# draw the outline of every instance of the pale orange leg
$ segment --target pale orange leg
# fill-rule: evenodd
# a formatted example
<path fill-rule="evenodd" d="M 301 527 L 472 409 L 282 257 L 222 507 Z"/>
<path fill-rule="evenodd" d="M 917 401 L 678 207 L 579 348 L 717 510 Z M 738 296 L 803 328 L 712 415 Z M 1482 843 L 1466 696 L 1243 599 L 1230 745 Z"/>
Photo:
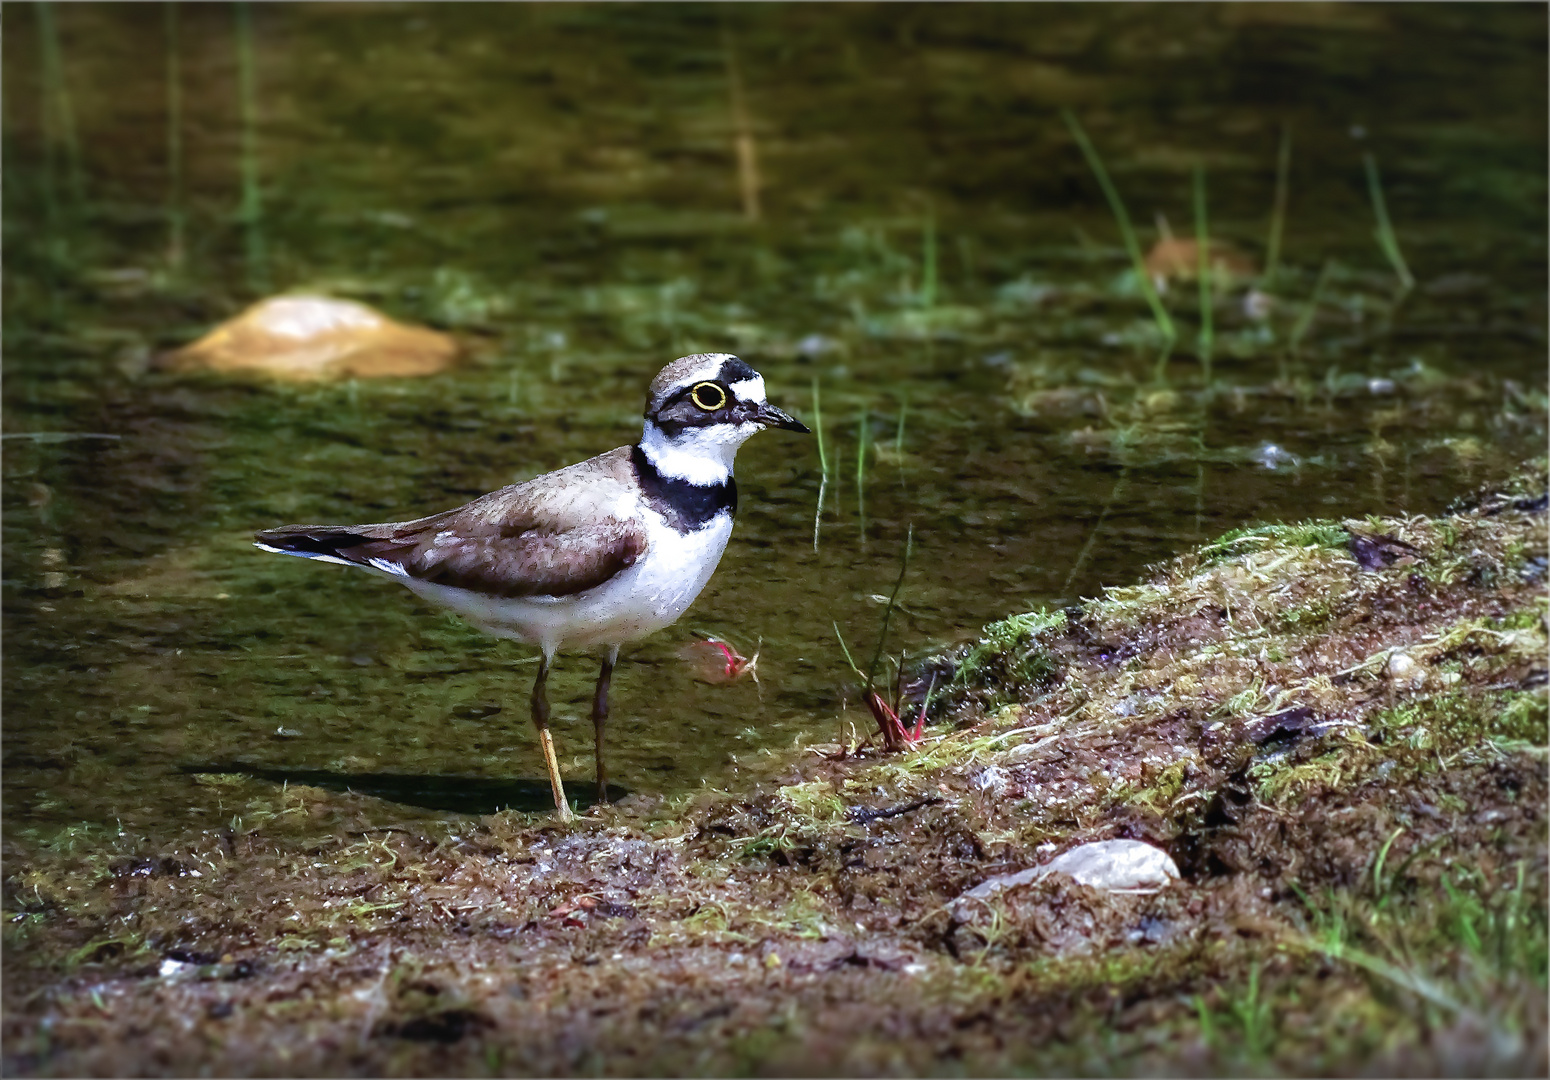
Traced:
<path fill-rule="evenodd" d="M 562 822 L 572 821 L 571 810 L 566 799 L 552 738 L 548 725 L 550 713 L 546 686 L 550 663 L 550 656 L 541 653 L 539 661 L 539 669 L 531 695 L 531 712 L 543 752 L 558 816 Z"/>

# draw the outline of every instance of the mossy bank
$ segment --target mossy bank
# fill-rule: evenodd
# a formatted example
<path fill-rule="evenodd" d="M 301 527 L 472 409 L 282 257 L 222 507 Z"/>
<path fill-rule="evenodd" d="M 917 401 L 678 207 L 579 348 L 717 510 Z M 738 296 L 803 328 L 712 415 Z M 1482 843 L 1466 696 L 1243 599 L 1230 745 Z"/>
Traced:
<path fill-rule="evenodd" d="M 1546 480 L 1543 462 L 1439 516 L 1269 526 L 1231 533 L 1160 568 L 1150 580 L 1064 610 L 1019 614 L 931 662 L 934 724 L 920 750 L 891 756 L 855 744 L 796 747 L 746 790 L 667 801 L 637 795 L 561 829 L 549 818 L 505 814 L 429 828 L 396 823 L 379 800 L 225 774 L 199 777 L 233 814 L 230 825 L 155 847 L 125 830 L 87 826 L 11 839 L 5 863 L 4 1070 L 16 1074 L 987 1073 L 1325 1072 L 1544 1074 L 1546 1063 Z M 952 901 L 990 876 L 1035 865 L 1080 842 L 1112 838 L 1148 840 L 1172 854 L 1184 879 L 1154 894 L 1105 894 L 1056 875 L 970 906 Z"/>

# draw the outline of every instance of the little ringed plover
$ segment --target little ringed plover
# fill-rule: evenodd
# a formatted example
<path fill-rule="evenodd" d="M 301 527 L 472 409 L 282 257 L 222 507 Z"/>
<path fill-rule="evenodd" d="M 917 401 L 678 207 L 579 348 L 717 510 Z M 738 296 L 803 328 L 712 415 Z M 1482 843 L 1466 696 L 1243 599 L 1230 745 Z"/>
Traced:
<path fill-rule="evenodd" d="M 450 610 L 488 634 L 539 646 L 541 658 L 530 701 L 558 813 L 570 819 L 550 730 L 546 680 L 557 650 L 602 646 L 604 653 L 593 699 L 598 797 L 606 800 L 603 736 L 611 675 L 621 646 L 674 623 L 706 586 L 729 540 L 738 496 L 732 470 L 736 452 L 747 439 L 766 426 L 807 433 L 806 426 L 767 401 L 763 377 L 734 355 L 711 353 L 682 357 L 664 367 L 649 386 L 641 441 L 481 497 L 461 507 L 412 521 L 356 526 L 291 525 L 256 533 L 256 545 L 263 550 L 362 568 L 396 580 L 422 598 Z"/>

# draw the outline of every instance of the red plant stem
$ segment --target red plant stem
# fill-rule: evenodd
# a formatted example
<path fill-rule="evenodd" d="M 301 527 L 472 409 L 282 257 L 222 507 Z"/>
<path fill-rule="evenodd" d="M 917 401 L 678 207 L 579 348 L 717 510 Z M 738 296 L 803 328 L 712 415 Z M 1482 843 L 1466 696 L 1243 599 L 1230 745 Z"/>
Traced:
<path fill-rule="evenodd" d="M 724 642 L 714 639 L 708 641 L 722 652 L 726 661 L 726 677 L 731 678 L 736 676 L 740 669 L 739 662 L 743 659 Z"/>

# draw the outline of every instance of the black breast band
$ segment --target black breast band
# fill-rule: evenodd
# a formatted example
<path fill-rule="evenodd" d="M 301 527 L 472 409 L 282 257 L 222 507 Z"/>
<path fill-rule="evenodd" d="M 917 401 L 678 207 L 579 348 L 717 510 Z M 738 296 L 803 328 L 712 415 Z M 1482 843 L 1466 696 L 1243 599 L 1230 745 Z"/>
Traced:
<path fill-rule="evenodd" d="M 708 524 L 721 512 L 734 513 L 737 505 L 736 481 L 730 476 L 722 483 L 713 485 L 698 485 L 686 480 L 666 476 L 659 471 L 638 444 L 631 449 L 632 462 L 647 503 L 665 518 L 673 528 L 681 533 L 692 532 Z"/>

